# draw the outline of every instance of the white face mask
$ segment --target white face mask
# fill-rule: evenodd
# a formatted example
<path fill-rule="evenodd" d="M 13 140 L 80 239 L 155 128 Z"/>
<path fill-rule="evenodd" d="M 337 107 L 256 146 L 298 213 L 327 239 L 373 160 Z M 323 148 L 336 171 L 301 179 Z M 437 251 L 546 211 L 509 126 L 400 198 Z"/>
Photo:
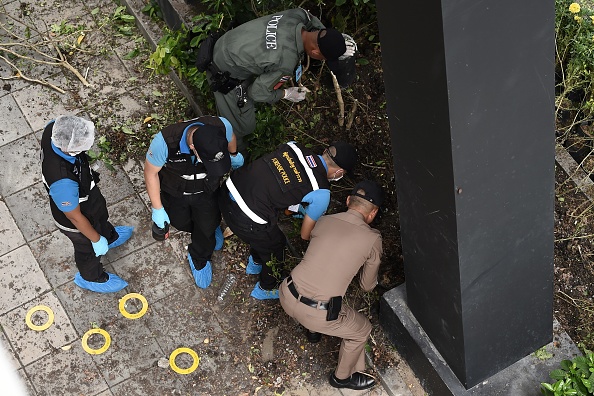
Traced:
<path fill-rule="evenodd" d="M 338 178 L 336 175 L 338 171 L 336 171 L 333 177 L 327 180 L 332 181 L 337 181 L 343 178 L 344 174 L 345 173 L 341 173 L 341 174 Z"/>
<path fill-rule="evenodd" d="M 81 153 L 83 151 L 77 151 L 73 152 L 67 152 L 67 154 L 74 157 Z"/>

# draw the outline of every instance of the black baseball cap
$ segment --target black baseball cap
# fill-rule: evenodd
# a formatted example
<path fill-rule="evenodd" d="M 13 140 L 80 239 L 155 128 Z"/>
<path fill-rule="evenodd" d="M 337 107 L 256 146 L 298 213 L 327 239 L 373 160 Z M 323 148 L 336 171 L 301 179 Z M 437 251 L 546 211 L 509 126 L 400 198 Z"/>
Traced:
<path fill-rule="evenodd" d="M 375 182 L 370 180 L 365 180 L 358 183 L 352 190 L 350 195 L 360 197 L 379 207 L 382 205 L 384 196 L 383 195 L 383 191 L 381 186 Z M 358 194 L 358 190 L 362 190 L 366 193 L 364 195 L 359 193 Z"/>
<path fill-rule="evenodd" d="M 322 54 L 326 60 L 336 60 L 345 53 L 346 49 L 346 45 L 345 40 L 342 34 L 336 30 L 331 28 L 326 29 L 322 29 L 318 31 L 317 40 L 318 46 Z"/>
<path fill-rule="evenodd" d="M 193 144 L 195 149 L 206 168 L 208 175 L 216 177 L 222 176 L 230 170 L 231 166 L 230 156 L 228 150 L 228 142 L 226 138 L 226 133 L 224 128 L 218 127 L 211 125 L 202 125 L 193 133 Z"/>
<path fill-rule="evenodd" d="M 329 28 L 319 30 L 317 40 L 320 51 L 326 60 L 328 66 L 336 77 L 338 82 L 341 87 L 346 87 L 354 81 L 356 76 L 356 67 L 354 55 L 343 59 L 339 59 L 347 50 L 344 36 L 335 29 Z"/>
<path fill-rule="evenodd" d="M 351 145 L 343 141 L 333 142 L 331 146 L 335 147 L 336 153 L 333 157 L 330 153 L 330 156 L 334 162 L 341 168 L 345 170 L 350 174 L 351 174 L 357 163 L 358 159 L 358 155 L 355 148 Z"/>

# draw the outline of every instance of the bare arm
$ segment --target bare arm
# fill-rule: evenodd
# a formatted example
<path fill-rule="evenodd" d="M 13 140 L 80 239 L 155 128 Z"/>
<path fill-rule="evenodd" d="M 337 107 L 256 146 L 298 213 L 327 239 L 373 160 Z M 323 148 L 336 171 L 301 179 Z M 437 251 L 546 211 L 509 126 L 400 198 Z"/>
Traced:
<path fill-rule="evenodd" d="M 153 208 L 158 209 L 163 207 L 160 196 L 160 180 L 158 174 L 161 168 L 156 166 L 152 164 L 146 159 L 144 169 L 144 174 L 146 189 Z"/>
<path fill-rule="evenodd" d="M 234 153 L 237 152 L 237 139 L 234 132 L 233 132 L 231 141 L 228 144 L 228 150 L 230 153 Z"/>
<path fill-rule="evenodd" d="M 93 242 L 98 242 L 101 236 L 93 227 L 89 221 L 82 213 L 80 209 L 80 205 L 77 205 L 76 208 L 68 212 L 63 212 L 66 216 L 72 223 L 82 234 Z"/>
<path fill-rule="evenodd" d="M 316 223 L 316 221 L 311 218 L 306 214 L 305 213 L 303 220 L 300 233 L 302 239 L 309 241 L 311 236 L 311 232 L 313 229 Z"/>

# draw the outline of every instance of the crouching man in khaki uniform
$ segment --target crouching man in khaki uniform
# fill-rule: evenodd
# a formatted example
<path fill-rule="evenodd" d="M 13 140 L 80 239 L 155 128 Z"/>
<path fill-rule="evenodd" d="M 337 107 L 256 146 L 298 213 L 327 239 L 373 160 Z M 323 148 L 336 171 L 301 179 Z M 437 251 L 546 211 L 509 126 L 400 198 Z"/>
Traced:
<path fill-rule="evenodd" d="M 348 388 L 358 390 L 367 389 L 375 385 L 375 378 L 363 372 L 365 368 L 364 348 L 372 329 L 371 321 L 354 309 L 342 304 L 342 298 L 353 278 L 362 266 L 360 285 L 366 291 L 371 291 L 377 283 L 377 277 L 382 251 L 382 241 L 380 232 L 368 226 L 375 217 L 383 199 L 381 187 L 372 181 L 366 180 L 356 185 L 347 200 L 347 212 L 323 216 L 318 221 L 311 233 L 310 243 L 303 259 L 292 271 L 290 276 L 284 280 L 279 290 L 280 303 L 287 314 L 295 319 L 309 331 L 308 337 L 311 341 L 316 332 L 342 338 L 337 368 L 330 376 L 330 384 L 337 388 Z"/>

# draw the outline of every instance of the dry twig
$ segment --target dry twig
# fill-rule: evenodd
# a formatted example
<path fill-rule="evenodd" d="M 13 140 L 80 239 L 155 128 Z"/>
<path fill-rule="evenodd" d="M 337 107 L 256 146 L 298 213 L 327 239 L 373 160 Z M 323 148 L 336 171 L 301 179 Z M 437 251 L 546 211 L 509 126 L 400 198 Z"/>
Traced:
<path fill-rule="evenodd" d="M 344 117 L 345 119 L 344 110 L 344 101 L 342 97 L 342 92 L 340 86 L 334 73 L 332 72 L 331 71 L 332 79 L 337 98 L 339 108 L 338 125 L 342 127 L 344 124 Z"/>

